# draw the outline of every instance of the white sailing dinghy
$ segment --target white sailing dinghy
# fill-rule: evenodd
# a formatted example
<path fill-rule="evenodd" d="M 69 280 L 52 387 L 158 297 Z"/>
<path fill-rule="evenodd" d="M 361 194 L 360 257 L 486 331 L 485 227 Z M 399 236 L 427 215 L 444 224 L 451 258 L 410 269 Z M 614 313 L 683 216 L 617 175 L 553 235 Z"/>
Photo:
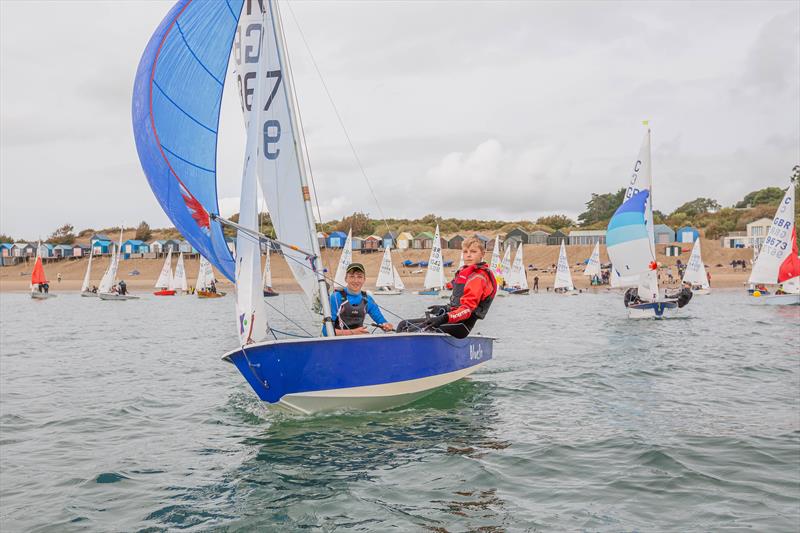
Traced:
<path fill-rule="evenodd" d="M 588 261 L 583 274 L 590 277 L 592 284 L 595 284 L 595 280 L 599 279 L 602 273 L 601 270 L 599 242 L 597 242 Z"/>
<path fill-rule="evenodd" d="M 502 267 L 502 262 L 499 249 L 500 249 L 499 238 L 499 234 L 495 239 L 495 240 L 489 267 L 492 272 L 495 276 L 498 286 L 501 285 L 504 275 Z M 497 290 L 494 298 L 507 296 L 507 291 Z"/>
<path fill-rule="evenodd" d="M 376 284 L 376 288 L 375 295 L 398 295 L 403 293 L 404 285 L 392 263 L 391 255 L 391 251 L 389 247 L 385 248 Z"/>
<path fill-rule="evenodd" d="M 509 293 L 515 295 L 525 295 L 529 294 L 529 287 L 527 281 L 527 273 L 524 266 L 523 249 L 523 245 L 520 241 L 513 262 L 506 280 Z"/>
<path fill-rule="evenodd" d="M 174 277 L 174 287 L 176 291 L 180 290 L 185 295 L 188 291 L 188 283 L 184 261 L 184 257 L 183 252 L 180 252 L 178 260 L 176 265 Z"/>
<path fill-rule="evenodd" d="M 119 243 L 112 252 L 112 260 L 102 279 L 98 288 L 98 296 L 101 300 L 114 301 L 120 301 L 138 299 L 138 296 L 127 294 L 120 294 L 116 285 L 116 277 L 119 265 L 122 241 L 122 229 L 120 229 Z"/>
<path fill-rule="evenodd" d="M 261 400 L 294 413 L 307 413 L 353 408 L 375 410 L 403 405 L 473 372 L 492 358 L 493 339 L 479 336 L 460 339 L 437 333 L 410 333 L 333 337 L 330 306 L 313 215 L 304 146 L 294 107 L 296 100 L 287 63 L 280 18 L 275 1 L 253 2 L 238 0 L 207 2 L 179 0 L 150 39 L 139 64 L 133 94 L 133 125 L 139 158 L 155 196 L 179 231 L 223 274 L 236 283 L 239 347 L 223 356 L 240 371 Z M 267 239 L 257 232 L 257 175 L 284 257 L 312 307 L 319 301 L 326 337 L 264 340 L 276 332 L 269 328 L 261 285 L 257 246 L 248 247 L 243 238 Z M 223 86 L 234 38 L 233 48 L 248 136 L 243 175 L 239 225 L 218 216 L 216 156 L 217 130 Z M 236 261 L 225 244 L 222 224 L 238 228 Z"/>
<path fill-rule="evenodd" d="M 154 295 L 159 296 L 171 296 L 176 294 L 175 285 L 175 281 L 171 266 L 172 250 L 170 247 L 166 258 L 159 276 L 154 286 L 158 290 L 154 292 Z"/>
<path fill-rule="evenodd" d="M 417 292 L 421 295 L 438 295 L 445 290 L 446 281 L 444 275 L 442 252 L 439 227 L 437 224 L 433 240 L 431 252 L 428 263 L 424 284 L 424 290 Z"/>
<path fill-rule="evenodd" d="M 49 284 L 44 271 L 41 255 L 41 242 L 39 242 L 37 246 L 37 253 L 33 269 L 31 275 L 31 281 L 30 286 L 31 294 L 31 298 L 43 300 L 56 297 L 56 295 L 49 292 Z"/>
<path fill-rule="evenodd" d="M 97 297 L 97 292 L 89 289 L 91 273 L 91 270 L 94 252 L 94 247 L 90 245 L 90 254 L 85 275 L 82 284 L 80 293 L 82 297 Z"/>
<path fill-rule="evenodd" d="M 612 264 L 612 286 L 628 288 L 624 300 L 630 318 L 663 318 L 666 311 L 677 310 L 677 302 L 673 299 L 659 298 L 652 206 L 652 187 L 650 141 L 650 129 L 648 128 L 644 137 L 623 202 L 609 221 L 606 240 L 608 254 Z"/>
<path fill-rule="evenodd" d="M 700 239 L 697 238 L 693 246 L 692 252 L 686 267 L 682 281 L 691 283 L 693 294 L 708 295 L 711 291 L 706 270 L 701 255 L 701 248 Z"/>
<path fill-rule="evenodd" d="M 347 267 L 352 263 L 352 227 L 349 231 L 340 256 L 334 280 L 334 290 L 344 289 L 347 285 L 345 279 Z"/>
<path fill-rule="evenodd" d="M 225 296 L 227 293 L 217 290 L 216 285 L 216 281 L 210 262 L 201 255 L 197 280 L 195 286 L 195 291 L 199 299 L 217 298 Z"/>
<path fill-rule="evenodd" d="M 762 295 L 758 296 L 759 301 L 772 305 L 800 305 L 800 259 L 798 251 L 795 215 L 795 184 L 791 183 L 787 190 L 777 210 L 770 230 L 762 245 L 748 282 L 753 285 L 760 284 L 779 284 L 780 286 L 773 295 L 766 296 Z"/>
<path fill-rule="evenodd" d="M 565 246 L 564 242 L 562 240 L 561 244 L 554 283 L 554 292 L 569 295 L 575 295 L 579 293 L 575 289 L 572 278 Z"/>

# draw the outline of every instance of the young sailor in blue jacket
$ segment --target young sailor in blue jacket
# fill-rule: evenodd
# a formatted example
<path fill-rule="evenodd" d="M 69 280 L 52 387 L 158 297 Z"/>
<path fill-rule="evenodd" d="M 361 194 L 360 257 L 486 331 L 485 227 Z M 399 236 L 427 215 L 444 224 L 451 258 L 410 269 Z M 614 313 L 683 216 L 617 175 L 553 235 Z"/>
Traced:
<path fill-rule="evenodd" d="M 336 290 L 330 295 L 331 316 L 336 336 L 368 334 L 368 330 L 364 326 L 364 321 L 367 315 L 385 331 L 393 331 L 393 327 L 383 316 L 380 309 L 371 296 L 361 290 L 366 279 L 364 266 L 359 263 L 351 263 L 346 270 L 345 280 L 347 285 L 345 289 Z"/>

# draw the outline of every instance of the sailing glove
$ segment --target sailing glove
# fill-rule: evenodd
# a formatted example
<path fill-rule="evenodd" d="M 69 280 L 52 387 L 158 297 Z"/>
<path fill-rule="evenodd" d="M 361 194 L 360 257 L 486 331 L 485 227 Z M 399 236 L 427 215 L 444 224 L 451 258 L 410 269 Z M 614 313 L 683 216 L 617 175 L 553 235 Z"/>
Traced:
<path fill-rule="evenodd" d="M 424 328 L 427 329 L 437 328 L 448 322 L 448 317 L 447 313 L 442 313 L 442 314 L 428 318 L 424 323 Z"/>

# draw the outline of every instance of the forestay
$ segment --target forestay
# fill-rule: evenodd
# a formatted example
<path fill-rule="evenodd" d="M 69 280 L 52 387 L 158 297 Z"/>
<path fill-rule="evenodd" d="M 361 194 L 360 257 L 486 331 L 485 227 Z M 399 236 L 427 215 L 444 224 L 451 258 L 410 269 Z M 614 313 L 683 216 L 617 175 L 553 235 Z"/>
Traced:
<path fill-rule="evenodd" d="M 139 158 L 153 192 L 165 212 L 183 236 L 227 277 L 234 281 L 234 262 L 226 243 L 219 222 L 211 219 L 210 215 L 218 213 L 216 151 L 221 98 L 237 22 L 243 4 L 242 0 L 206 1 L 179 0 L 169 12 L 150 39 L 139 63 L 134 86 L 132 106 L 133 129 Z"/>

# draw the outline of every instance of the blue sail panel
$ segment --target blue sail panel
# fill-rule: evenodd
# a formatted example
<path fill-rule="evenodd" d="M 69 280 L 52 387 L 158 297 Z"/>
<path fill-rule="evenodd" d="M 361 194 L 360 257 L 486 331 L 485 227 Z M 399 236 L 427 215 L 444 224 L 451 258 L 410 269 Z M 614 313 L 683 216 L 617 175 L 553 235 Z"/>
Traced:
<path fill-rule="evenodd" d="M 611 218 L 607 229 L 606 244 L 610 247 L 630 241 L 648 238 L 645 217 L 645 212 L 647 200 L 650 191 L 644 190 L 637 193 L 627 200 L 619 207 Z"/>
<path fill-rule="evenodd" d="M 165 212 L 184 237 L 224 275 L 233 281 L 235 276 L 233 258 L 226 244 L 220 223 L 210 219 L 209 215 L 218 213 L 216 158 L 218 125 L 223 88 L 233 41 L 243 0 L 179 0 L 166 16 L 150 39 L 140 60 L 134 86 L 132 106 L 133 129 L 140 162 L 153 192 Z"/>

